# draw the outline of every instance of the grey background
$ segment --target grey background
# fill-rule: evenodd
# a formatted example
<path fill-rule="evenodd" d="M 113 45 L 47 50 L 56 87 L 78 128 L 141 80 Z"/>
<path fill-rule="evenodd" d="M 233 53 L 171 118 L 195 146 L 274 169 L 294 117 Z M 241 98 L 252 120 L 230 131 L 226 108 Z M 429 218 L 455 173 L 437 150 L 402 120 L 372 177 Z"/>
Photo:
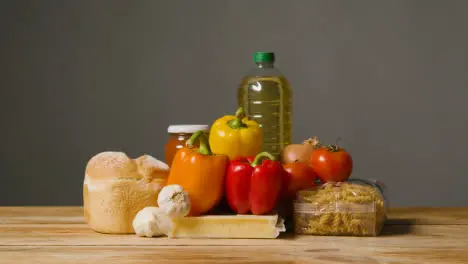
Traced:
<path fill-rule="evenodd" d="M 235 110 L 237 85 L 244 74 L 253 66 L 252 55 L 254 51 L 274 51 L 277 55 L 277 66 L 287 77 L 293 86 L 294 142 L 316 135 L 329 143 L 342 136 L 344 145 L 352 154 L 355 161 L 354 177 L 377 178 L 386 182 L 391 206 L 468 206 L 467 183 L 468 106 L 466 102 L 468 78 L 468 1 L 230 1 L 0 1 L 1 52 L 0 137 L 0 205 L 78 205 L 82 203 L 82 183 L 85 164 L 96 153 L 106 150 L 122 150 L 133 156 L 149 153 L 163 160 L 163 147 L 167 140 L 166 128 L 170 124 L 197 123 L 211 124 L 214 119 Z"/>

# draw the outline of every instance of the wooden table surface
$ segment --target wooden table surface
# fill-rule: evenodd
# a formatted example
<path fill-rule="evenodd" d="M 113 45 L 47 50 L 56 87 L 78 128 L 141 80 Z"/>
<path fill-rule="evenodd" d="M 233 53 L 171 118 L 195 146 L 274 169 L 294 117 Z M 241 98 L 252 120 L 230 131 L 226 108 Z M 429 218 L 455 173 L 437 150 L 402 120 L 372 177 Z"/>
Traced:
<path fill-rule="evenodd" d="M 106 235 L 93 232 L 84 222 L 82 208 L 78 207 L 0 207 L 0 263 L 113 263 L 117 264 L 130 263 L 274 263 L 393 263 L 468 263 L 468 208 L 408 208 L 391 210 L 388 221 L 381 236 L 368 238 L 355 237 L 289 236 L 271 240 L 251 239 L 180 239 L 156 238 L 141 238 L 134 235 Z"/>

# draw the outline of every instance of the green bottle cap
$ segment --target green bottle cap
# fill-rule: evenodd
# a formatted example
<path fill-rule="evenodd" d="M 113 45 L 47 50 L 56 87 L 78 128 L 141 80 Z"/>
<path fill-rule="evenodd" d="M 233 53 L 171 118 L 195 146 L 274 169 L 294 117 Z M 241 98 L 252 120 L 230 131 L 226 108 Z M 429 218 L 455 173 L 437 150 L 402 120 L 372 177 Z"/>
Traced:
<path fill-rule="evenodd" d="M 268 62 L 273 63 L 275 60 L 275 56 L 273 52 L 255 52 L 254 57 L 254 59 L 255 63 L 264 62 Z"/>

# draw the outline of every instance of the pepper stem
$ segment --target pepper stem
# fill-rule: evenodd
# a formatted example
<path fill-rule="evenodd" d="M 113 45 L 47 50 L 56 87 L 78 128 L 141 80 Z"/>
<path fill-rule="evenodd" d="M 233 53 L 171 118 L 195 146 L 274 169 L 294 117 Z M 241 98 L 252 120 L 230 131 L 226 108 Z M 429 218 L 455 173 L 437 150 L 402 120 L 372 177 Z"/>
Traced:
<path fill-rule="evenodd" d="M 245 116 L 243 107 L 239 107 L 236 112 L 235 115 L 237 117 L 227 122 L 228 126 L 233 129 L 247 128 L 247 126 L 246 124 L 242 122 L 242 120 Z"/>
<path fill-rule="evenodd" d="M 251 166 L 255 166 L 254 167 L 260 164 L 263 158 L 267 158 L 271 160 L 276 160 L 276 157 L 272 154 L 268 152 L 262 152 L 256 155 L 254 160 L 251 164 Z"/>
<path fill-rule="evenodd" d="M 214 154 L 212 152 L 208 141 L 202 130 L 195 132 L 186 142 L 186 146 L 191 148 L 194 144 L 197 139 L 199 140 L 199 146 L 198 153 L 202 154 L 203 155 L 210 155 Z"/>

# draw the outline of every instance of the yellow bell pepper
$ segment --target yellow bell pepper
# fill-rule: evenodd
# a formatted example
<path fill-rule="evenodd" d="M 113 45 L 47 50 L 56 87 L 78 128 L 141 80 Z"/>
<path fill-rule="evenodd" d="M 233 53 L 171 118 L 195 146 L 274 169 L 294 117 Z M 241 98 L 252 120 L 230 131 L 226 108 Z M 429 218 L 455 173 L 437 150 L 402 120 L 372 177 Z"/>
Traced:
<path fill-rule="evenodd" d="M 231 159 L 248 156 L 254 156 L 262 151 L 262 132 L 261 128 L 256 121 L 250 120 L 244 116 L 244 111 L 241 106 L 236 112 L 235 116 L 230 115 L 224 116 L 216 120 L 210 128 L 209 143 L 214 154 L 225 154 Z"/>

